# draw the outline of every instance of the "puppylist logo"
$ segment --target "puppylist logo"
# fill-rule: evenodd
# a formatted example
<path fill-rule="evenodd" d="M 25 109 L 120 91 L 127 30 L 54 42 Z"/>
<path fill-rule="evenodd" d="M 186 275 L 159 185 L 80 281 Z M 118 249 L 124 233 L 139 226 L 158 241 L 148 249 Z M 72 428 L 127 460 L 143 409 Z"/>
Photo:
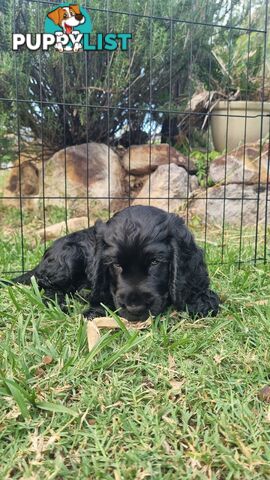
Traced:
<path fill-rule="evenodd" d="M 16 33 L 12 35 L 13 45 L 12 47 L 15 52 L 24 47 L 31 51 L 35 51 L 41 49 L 47 52 L 50 48 L 54 48 L 60 52 L 100 51 L 114 51 L 119 49 L 123 51 L 128 51 L 129 42 L 132 38 L 132 33 L 106 33 L 108 34 L 99 33 L 93 34 L 93 27 L 90 15 L 85 8 L 76 4 L 64 3 L 51 10 L 46 16 L 44 28 L 45 33 L 35 34 L 28 33 L 26 34 Z"/>

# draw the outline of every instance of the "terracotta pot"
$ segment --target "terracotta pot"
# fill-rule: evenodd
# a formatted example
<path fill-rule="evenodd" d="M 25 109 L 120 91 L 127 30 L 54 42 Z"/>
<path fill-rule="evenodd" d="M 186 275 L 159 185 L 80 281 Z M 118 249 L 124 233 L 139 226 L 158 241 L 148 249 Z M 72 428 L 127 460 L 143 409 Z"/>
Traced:
<path fill-rule="evenodd" d="M 230 151 L 236 148 L 240 145 L 244 144 L 257 142 L 261 137 L 264 138 L 269 134 L 270 110 L 270 103 L 263 103 L 263 117 L 262 114 L 262 102 L 247 101 L 220 101 L 212 112 L 211 121 L 211 127 L 214 146 L 215 150 L 222 152 L 226 150 Z"/>

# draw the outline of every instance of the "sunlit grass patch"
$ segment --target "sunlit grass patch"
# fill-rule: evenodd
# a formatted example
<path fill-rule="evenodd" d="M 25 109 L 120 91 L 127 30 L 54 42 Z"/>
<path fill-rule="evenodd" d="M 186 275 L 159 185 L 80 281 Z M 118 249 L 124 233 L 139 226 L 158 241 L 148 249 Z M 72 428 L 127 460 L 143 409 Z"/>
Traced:
<path fill-rule="evenodd" d="M 170 310 L 163 316 L 154 320 L 151 327 L 144 331 L 127 332 L 123 329 L 111 332 L 103 331 L 101 340 L 95 349 L 89 353 L 86 336 L 86 325 L 82 315 L 83 305 L 74 300 L 70 300 L 68 313 L 63 313 L 56 304 L 43 305 L 42 296 L 34 284 L 30 287 L 17 286 L 1 289 L 0 322 L 0 478 L 89 479 L 130 479 L 151 478 L 155 479 L 224 478 L 252 479 L 270 478 L 270 406 L 258 398 L 259 390 L 270 382 L 270 358 L 269 353 L 270 331 L 270 271 L 268 265 L 247 263 L 239 271 L 235 256 L 235 242 L 227 242 L 227 263 L 220 265 L 217 247 L 209 243 L 207 254 L 213 286 L 220 293 L 224 303 L 217 317 L 194 320 Z M 21 244 L 19 235 L 15 238 L 1 240 L 1 265 L 7 269 L 20 267 Z M 27 264 L 33 266 L 42 255 L 43 244 L 26 250 Z M 246 244 L 244 254 L 250 257 L 253 247 Z"/>

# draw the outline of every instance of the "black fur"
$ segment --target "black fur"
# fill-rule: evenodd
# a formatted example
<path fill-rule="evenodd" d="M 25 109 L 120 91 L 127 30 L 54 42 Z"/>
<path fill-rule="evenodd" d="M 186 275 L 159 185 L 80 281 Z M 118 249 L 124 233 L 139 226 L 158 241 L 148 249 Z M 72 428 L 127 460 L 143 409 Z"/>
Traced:
<path fill-rule="evenodd" d="M 209 279 L 202 251 L 195 243 L 194 239 L 181 218 L 154 207 L 135 206 L 127 208 L 116 214 L 106 224 L 98 220 L 94 227 L 68 235 L 55 241 L 53 245 L 46 251 L 39 265 L 30 272 L 12 281 L 29 284 L 31 276 L 35 276 L 38 285 L 45 290 L 46 297 L 51 298 L 57 297 L 60 304 L 64 304 L 65 295 L 74 293 L 85 287 L 91 289 L 89 300 L 91 307 L 85 314 L 90 318 L 103 314 L 100 302 L 113 309 L 119 309 L 119 314 L 129 320 L 145 320 L 151 311 L 153 316 L 161 313 L 171 304 L 179 311 L 188 310 L 191 315 L 205 316 L 209 314 L 216 315 L 218 311 L 219 299 L 216 293 L 209 289 Z"/>

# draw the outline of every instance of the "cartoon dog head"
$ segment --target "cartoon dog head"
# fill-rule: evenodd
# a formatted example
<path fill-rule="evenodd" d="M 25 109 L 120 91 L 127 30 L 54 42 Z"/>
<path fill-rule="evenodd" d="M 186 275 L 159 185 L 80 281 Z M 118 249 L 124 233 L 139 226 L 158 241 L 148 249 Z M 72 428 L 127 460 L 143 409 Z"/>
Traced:
<path fill-rule="evenodd" d="M 54 23 L 62 28 L 64 33 L 68 35 L 72 33 L 74 27 L 76 27 L 81 24 L 85 23 L 85 18 L 82 14 L 78 5 L 71 5 L 67 7 L 60 7 L 53 11 L 48 14 L 48 16 Z"/>

